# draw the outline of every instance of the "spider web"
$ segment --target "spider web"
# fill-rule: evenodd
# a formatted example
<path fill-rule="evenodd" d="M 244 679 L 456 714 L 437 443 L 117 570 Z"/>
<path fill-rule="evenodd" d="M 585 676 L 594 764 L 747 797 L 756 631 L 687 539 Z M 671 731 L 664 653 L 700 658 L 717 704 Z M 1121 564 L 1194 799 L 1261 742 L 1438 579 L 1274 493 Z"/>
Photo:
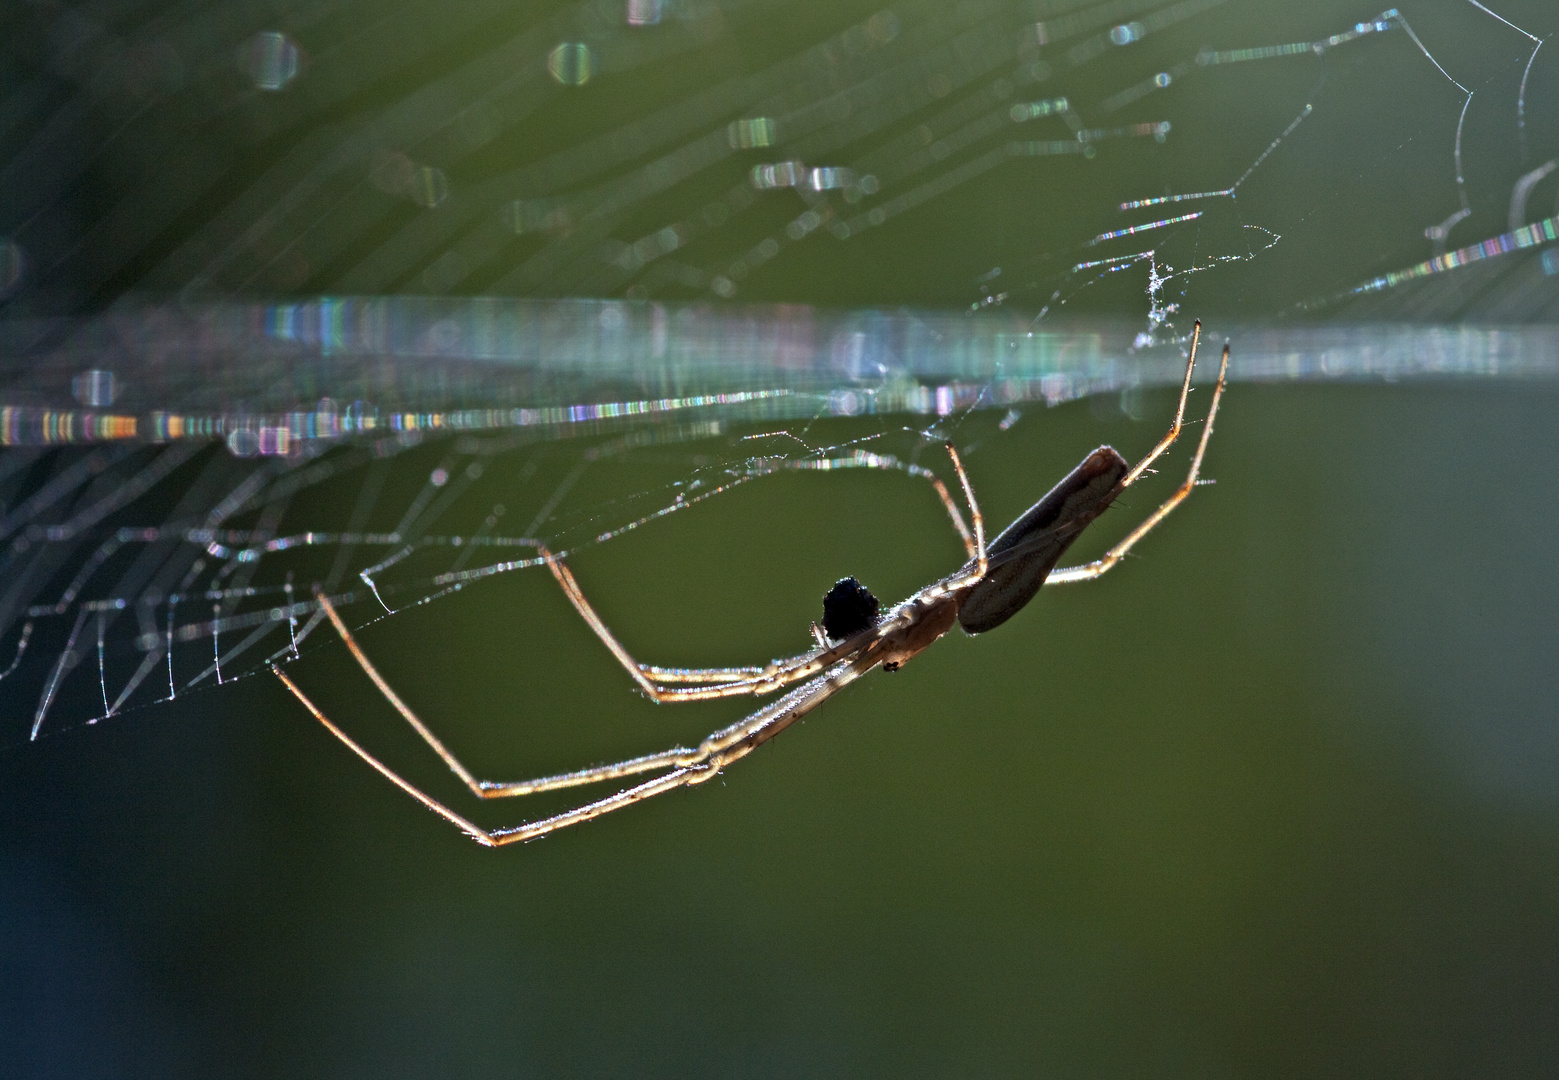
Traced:
<path fill-rule="evenodd" d="M 0 343 L 0 746 L 13 746 L 262 672 L 323 642 L 318 588 L 358 626 L 537 566 L 536 542 L 579 552 L 788 469 L 943 470 L 940 439 L 991 447 L 1034 406 L 1173 382 L 1194 313 L 1237 344 L 1237 379 L 1553 375 L 1559 224 L 1553 14 L 1540 4 L 1436 0 L 1376 12 L 1345 3 L 1292 6 L 1229 0 L 913 3 L 800 17 L 758 0 L 626 0 L 514 15 L 511 5 L 470 3 L 437 14 L 384 4 L 356 23 L 336 5 L 298 4 L 254 18 L 125 10 L 121 18 L 28 14 L 6 118 Z"/>

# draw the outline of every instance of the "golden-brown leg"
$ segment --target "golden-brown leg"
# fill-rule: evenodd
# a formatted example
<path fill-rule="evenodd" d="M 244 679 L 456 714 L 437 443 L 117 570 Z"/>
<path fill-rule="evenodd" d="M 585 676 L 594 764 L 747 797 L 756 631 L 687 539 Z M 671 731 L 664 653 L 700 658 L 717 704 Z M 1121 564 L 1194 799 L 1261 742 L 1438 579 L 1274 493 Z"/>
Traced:
<path fill-rule="evenodd" d="M 725 765 L 742 758 L 817 707 L 845 685 L 875 665 L 875 660 L 858 660 L 854 663 L 838 665 L 835 670 L 704 740 L 698 749 L 677 748 L 620 762 L 534 780 L 508 784 L 478 784 L 475 789 L 484 799 L 520 795 L 635 775 L 665 767 L 671 771 L 610 796 L 528 824 L 486 831 L 405 780 L 335 725 L 283 671 L 273 665 L 272 672 L 321 724 L 361 759 L 411 797 L 485 846 L 494 847 L 537 838 L 564 827 L 587 821 L 673 789 L 700 783 L 713 777 Z"/>
<path fill-rule="evenodd" d="M 949 442 L 946 447 L 958 477 L 969 508 L 974 527 L 974 550 L 970 555 L 976 562 L 976 579 L 983 577 L 988 569 L 987 553 L 984 535 L 983 515 L 979 509 L 970 481 L 954 446 Z"/>
<path fill-rule="evenodd" d="M 1174 418 L 1169 430 L 1156 446 L 1130 470 L 1120 483 L 1121 489 L 1130 486 L 1177 440 L 1181 432 L 1192 378 L 1196 362 L 1202 324 L 1198 319 L 1194 324 L 1190 351 Z"/>
<path fill-rule="evenodd" d="M 1199 443 L 1186 478 L 1173 494 L 1127 536 L 1099 559 L 1089 563 L 1055 570 L 1046 578 L 1046 584 L 1068 583 L 1095 579 L 1111 569 L 1146 535 L 1186 499 L 1198 482 L 1199 472 L 1211 436 L 1218 407 L 1225 387 L 1230 348 L 1226 345 L 1223 350 L 1219 376 Z M 1121 484 L 1130 483 L 1141 470 L 1140 464 Z M 1147 460 L 1159 454 L 1166 444 L 1162 443 Z M 1180 420 L 1178 412 L 1173 433 L 1178 431 Z M 1184 391 L 1182 391 L 1182 410 L 1184 402 Z"/>
<path fill-rule="evenodd" d="M 756 668 L 672 669 L 639 664 L 615 637 L 591 606 L 566 563 L 542 547 L 546 563 L 576 611 L 648 697 L 660 703 L 706 700 L 747 695 L 763 695 L 816 674 L 852 651 L 860 635 L 826 649 L 816 650 Z M 697 685 L 667 687 L 661 684 L 680 682 Z"/>
<path fill-rule="evenodd" d="M 595 611 L 563 559 L 538 544 L 540 554 L 574 608 L 644 693 L 658 702 L 705 700 L 733 696 L 767 694 L 820 672 L 850 651 L 850 642 L 835 648 L 820 649 L 761 666 L 717 668 L 669 668 L 639 663 L 618 640 Z M 955 448 L 949 442 L 946 447 L 968 504 L 974 528 L 972 536 L 944 483 L 933 473 L 918 466 L 906 466 L 864 453 L 830 462 L 804 463 L 797 467 L 897 467 L 930 481 L 982 576 L 986 568 L 983 518 L 966 472 Z"/>

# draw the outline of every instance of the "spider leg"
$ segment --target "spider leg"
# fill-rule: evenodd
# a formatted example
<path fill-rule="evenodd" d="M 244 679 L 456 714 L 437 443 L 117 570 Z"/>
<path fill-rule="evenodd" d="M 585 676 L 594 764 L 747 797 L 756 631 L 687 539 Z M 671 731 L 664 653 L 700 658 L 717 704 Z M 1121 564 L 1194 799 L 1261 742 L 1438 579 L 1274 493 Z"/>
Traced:
<path fill-rule="evenodd" d="M 332 623 L 355 660 L 385 698 L 455 775 L 474 793 L 482 797 L 484 784 L 471 773 L 397 694 L 369 659 L 341 618 L 326 594 L 316 586 L 315 595 L 321 609 Z M 281 670 L 273 665 L 271 670 L 315 716 L 364 759 L 410 793 L 438 812 L 443 812 L 437 805 L 396 776 L 334 726 Z M 443 815 L 462 828 L 467 824 L 448 813 Z"/>
<path fill-rule="evenodd" d="M 587 821 L 673 789 L 700 783 L 713 777 L 724 766 L 742 758 L 797 721 L 878 662 L 876 658 L 866 656 L 862 653 L 737 723 L 708 736 L 697 749 L 677 748 L 620 762 L 531 781 L 505 784 L 476 784 L 477 793 L 485 798 L 524 794 L 623 777 L 666 768 L 670 771 L 617 793 L 537 821 L 503 829 L 484 830 L 405 780 L 330 721 L 287 675 L 274 665 L 272 671 L 319 722 L 359 757 L 396 786 L 484 846 L 494 847 L 538 838 L 563 827 Z"/>
<path fill-rule="evenodd" d="M 964 521 L 962 515 L 943 481 L 928 469 L 917 472 L 918 466 L 908 466 L 913 475 L 924 474 L 938 495 L 965 547 L 966 556 L 971 559 L 975 559 L 979 551 L 976 539 Z"/>
<path fill-rule="evenodd" d="M 697 749 L 680 763 L 686 765 L 708 759 L 727 764 L 745 755 L 805 715 L 839 690 L 878 664 L 881 660 L 864 646 L 855 655 L 836 664 L 827 672 L 729 726 L 711 734 L 702 741 Z"/>
<path fill-rule="evenodd" d="M 1175 414 L 1170 429 L 1154 448 L 1130 470 L 1120 483 L 1122 489 L 1131 485 L 1179 438 L 1187 405 L 1192 376 L 1195 366 L 1201 330 L 1201 320 L 1194 322 L 1190 352 Z"/>
<path fill-rule="evenodd" d="M 638 663 L 594 611 L 567 565 L 542 544 L 534 545 L 577 612 L 649 698 L 658 702 L 675 702 L 774 692 L 852 657 L 858 658 L 877 635 L 873 629 L 829 647 L 823 640 L 815 650 L 763 666 L 703 669 L 662 668 Z M 681 747 L 623 762 L 520 782 L 480 781 L 395 692 L 365 653 L 325 593 L 315 588 L 320 613 L 328 617 L 355 660 L 383 696 L 466 787 L 482 799 L 521 795 L 613 779 L 677 765 L 677 775 L 695 776 L 689 770 L 706 754 L 722 752 L 758 730 L 771 728 L 772 717 L 785 714 L 793 694 L 706 741 L 699 753 Z M 423 803 L 475 837 L 485 837 L 481 830 L 410 785 L 330 722 L 291 679 L 273 665 L 273 672 L 315 717 L 369 764 Z M 949 443 L 948 450 L 970 508 L 975 529 L 971 554 L 985 566 L 983 519 L 956 450 Z M 912 473 L 930 480 L 967 546 L 972 545 L 968 530 L 941 480 L 928 470 L 911 467 Z M 640 786 L 621 806 L 666 789 L 659 779 Z M 613 806 L 551 825 L 554 829 L 619 807 L 617 802 Z M 802 689 L 811 695 L 819 680 Z M 831 674 L 819 682 L 830 685 Z"/>
<path fill-rule="evenodd" d="M 647 696 L 660 703 L 765 694 L 818 673 L 845 656 L 857 646 L 855 639 L 759 667 L 699 669 L 666 668 L 638 663 L 619 642 L 591 606 L 566 563 L 544 547 L 537 548 L 572 605 Z M 988 567 L 983 518 L 971 484 L 956 448 L 948 441 L 946 448 L 968 505 L 973 526 L 973 536 L 942 480 L 929 470 L 865 454 L 833 462 L 802 464 L 810 468 L 856 466 L 902 468 L 931 482 L 975 564 L 971 580 L 982 578 Z M 1177 435 L 1191 376 L 1189 367 L 1173 432 Z M 1139 466 L 1139 470 L 1173 440 L 1172 435 Z M 1193 336 L 1192 361 L 1194 365 L 1195 340 Z M 666 686 L 681 683 L 690 686 Z"/>
<path fill-rule="evenodd" d="M 388 702 L 466 787 L 483 799 L 520 795 L 596 782 L 646 772 L 684 762 L 692 751 L 679 747 L 661 753 L 614 764 L 520 782 L 496 782 L 480 780 L 454 755 L 393 689 L 366 654 L 324 591 L 315 591 L 321 610 L 331 622 L 356 662 Z M 383 767 L 330 723 L 316 707 L 286 675 L 273 665 L 272 670 L 304 705 L 361 756 L 383 772 Z M 824 666 L 838 663 L 842 656 L 863 650 L 873 635 L 868 632 L 818 655 L 829 658 Z M 673 696 L 665 700 L 695 700 L 707 696 L 732 696 L 717 692 L 733 688 L 718 687 L 715 694 L 702 694 L 694 689 L 681 691 L 683 697 Z M 800 668 L 803 674 L 816 674 L 819 664 L 815 661 Z M 755 693 L 751 688 L 735 688 L 736 693 Z M 790 682 L 804 676 L 791 675 Z"/>
<path fill-rule="evenodd" d="M 639 663 L 620 643 L 594 610 L 565 562 L 542 546 L 540 553 L 576 611 L 634 680 L 644 694 L 659 703 L 705 700 L 736 696 L 766 694 L 818 673 L 849 653 L 856 644 L 855 638 L 827 649 L 815 650 L 759 667 L 696 669 L 663 668 Z M 684 686 L 665 686 L 676 683 L 695 684 Z"/>
<path fill-rule="evenodd" d="M 979 508 L 970 482 L 956 450 L 952 443 L 948 441 L 946 448 L 951 459 L 969 507 L 974 527 L 974 547 L 970 554 L 976 563 L 976 570 L 972 577 L 977 580 L 985 575 L 988 567 L 987 552 L 984 533 L 983 516 Z"/>
<path fill-rule="evenodd" d="M 782 463 L 780 468 L 824 471 L 851 468 L 862 468 L 903 471 L 914 477 L 926 480 L 932 487 L 965 547 L 968 558 L 973 559 L 977 553 L 975 540 L 947 486 L 936 473 L 922 466 L 903 462 L 891 455 L 884 455 L 858 450 L 847 456 L 817 460 L 807 459 Z"/>
<path fill-rule="evenodd" d="M 673 668 L 639 663 L 624 647 L 596 613 L 564 560 L 539 544 L 537 549 L 577 612 L 647 696 L 660 703 L 765 694 L 818 673 L 849 651 L 850 642 L 830 649 L 821 639 L 817 650 L 758 666 L 711 668 Z M 983 517 L 956 449 L 948 442 L 947 448 L 971 513 L 974 529 L 972 534 L 943 480 L 929 469 L 863 451 L 844 458 L 789 463 L 788 468 L 821 470 L 858 467 L 901 470 L 929 482 L 943 505 L 971 560 L 975 560 L 982 575 L 986 566 Z"/>
<path fill-rule="evenodd" d="M 1053 570 L 1046 579 L 1046 584 L 1067 583 L 1090 580 L 1101 576 L 1112 568 L 1146 535 L 1186 499 L 1197 483 L 1200 469 L 1212 432 L 1217 411 L 1226 382 L 1229 349 L 1226 344 L 1223 350 L 1219 376 L 1200 439 L 1186 478 L 1172 495 L 1120 542 L 1099 559 L 1089 563 Z M 1141 464 L 1122 481 L 1122 486 L 1128 484 L 1141 470 Z M 1145 461 L 1159 454 L 1165 444 L 1161 444 Z M 1180 427 L 1179 413 L 1172 433 Z"/>
<path fill-rule="evenodd" d="M 877 663 L 875 658 L 861 657 L 836 665 L 834 669 L 761 709 L 745 719 L 706 738 L 697 750 L 689 752 L 673 771 L 616 794 L 535 822 L 489 832 L 487 842 L 500 845 L 531 840 L 568 826 L 587 821 L 673 789 L 698 784 L 713 778 L 724 766 L 739 760 L 796 722 Z"/>
<path fill-rule="evenodd" d="M 381 762 L 327 718 L 318 708 L 284 672 L 273 664 L 271 670 L 317 720 L 350 749 L 379 773 L 413 798 L 485 846 L 493 846 L 487 832 L 418 789 Z"/>
<path fill-rule="evenodd" d="M 848 650 L 850 643 L 830 649 L 816 624 L 811 628 L 819 649 L 763 666 L 704 669 L 666 668 L 634 662 L 634 668 L 662 688 L 659 692 L 645 690 L 657 701 L 686 701 L 747 694 L 764 694 L 819 672 Z M 796 468 L 829 468 L 860 467 L 901 469 L 932 484 L 966 550 L 967 557 L 975 562 L 981 577 L 987 565 L 983 518 L 971 485 L 954 445 L 945 444 L 969 507 L 974 527 L 972 534 L 943 480 L 928 468 L 862 452 L 848 458 L 796 463 Z M 626 668 L 632 659 L 591 608 L 576 580 L 561 560 L 546 556 L 556 578 L 579 613 Z M 664 689 L 667 684 L 696 684 L 711 692 Z"/>

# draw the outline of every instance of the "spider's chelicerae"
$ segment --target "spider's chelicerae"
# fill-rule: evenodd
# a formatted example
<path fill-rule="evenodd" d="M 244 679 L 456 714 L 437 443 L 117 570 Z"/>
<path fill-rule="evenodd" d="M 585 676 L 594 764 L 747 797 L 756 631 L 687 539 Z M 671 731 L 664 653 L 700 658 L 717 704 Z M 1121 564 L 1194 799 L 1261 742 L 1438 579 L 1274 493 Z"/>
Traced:
<path fill-rule="evenodd" d="M 708 736 L 695 747 L 678 747 L 632 759 L 527 781 L 497 782 L 478 780 L 404 703 L 369 660 L 324 593 L 316 591 L 318 602 L 363 670 L 390 703 L 476 796 L 486 799 L 523 795 L 653 773 L 657 775 L 616 793 L 538 821 L 501 829 L 483 829 L 418 789 L 360 746 L 323 714 L 286 673 L 273 666 L 272 671 L 320 722 L 379 773 L 483 845 L 493 847 L 533 839 L 676 788 L 702 783 L 792 725 L 845 686 L 877 666 L 893 672 L 958 624 L 971 635 L 995 628 L 1023 608 L 1043 584 L 1091 580 L 1104 574 L 1190 494 L 1197 480 L 1225 383 L 1230 350 L 1225 345 L 1218 380 L 1189 473 L 1176 491 L 1118 544 L 1092 563 L 1055 569 L 1069 545 L 1164 453 L 1180 434 L 1201 333 L 1197 322 L 1173 423 L 1158 444 L 1132 467 L 1111 447 L 1100 447 L 987 546 L 981 514 L 956 450 L 947 448 L 971 515 L 973 535 L 938 481 L 945 505 L 966 544 L 969 562 L 881 614 L 876 598 L 853 578 L 842 579 L 825 597 L 823 621 L 812 628 L 817 647 L 798 656 L 755 667 L 703 669 L 664 668 L 638 663 L 597 616 L 565 562 L 538 543 L 537 550 L 575 608 L 647 696 L 660 703 L 768 694 L 796 683 L 802 684 L 741 720 Z"/>

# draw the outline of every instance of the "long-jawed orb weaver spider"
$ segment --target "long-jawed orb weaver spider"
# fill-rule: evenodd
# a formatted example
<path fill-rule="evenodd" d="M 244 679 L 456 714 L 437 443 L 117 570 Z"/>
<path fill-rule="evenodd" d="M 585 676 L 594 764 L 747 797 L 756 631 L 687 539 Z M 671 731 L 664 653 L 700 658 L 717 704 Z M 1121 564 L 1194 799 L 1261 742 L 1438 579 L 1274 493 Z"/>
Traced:
<path fill-rule="evenodd" d="M 1173 424 L 1151 451 L 1132 467 L 1108 445 L 1091 452 L 1074 470 L 987 546 L 981 513 L 956 449 L 946 446 L 973 521 L 972 537 L 944 487 L 937 485 L 956 527 L 965 538 L 969 561 L 955 573 L 929 585 L 881 615 L 875 598 L 852 577 L 841 580 L 826 597 L 823 622 L 813 627 L 816 649 L 762 666 L 706 669 L 664 668 L 638 663 L 597 616 L 563 559 L 538 542 L 536 549 L 577 611 L 646 695 L 659 703 L 767 694 L 800 681 L 800 686 L 734 724 L 712 733 L 695 747 L 679 747 L 623 761 L 526 781 L 495 782 L 476 779 L 399 697 L 367 657 L 323 591 L 316 590 L 317 600 L 359 665 L 393 707 L 475 795 L 484 799 L 524 795 L 651 773 L 660 774 L 617 793 L 537 821 L 508 828 L 482 829 L 409 783 L 338 728 L 278 666 L 271 670 L 326 728 L 379 773 L 484 846 L 495 847 L 534 839 L 676 788 L 703 783 L 807 715 L 835 693 L 876 666 L 894 671 L 958 624 L 971 635 L 998 627 L 1028 603 L 1043 584 L 1089 581 L 1106 573 L 1188 496 L 1196 484 L 1225 384 L 1230 350 L 1224 346 L 1218 380 L 1187 476 L 1174 493 L 1121 541 L 1094 562 L 1058 569 L 1056 563 L 1083 529 L 1096 519 L 1178 439 L 1182 426 L 1202 327 L 1196 323 Z"/>

